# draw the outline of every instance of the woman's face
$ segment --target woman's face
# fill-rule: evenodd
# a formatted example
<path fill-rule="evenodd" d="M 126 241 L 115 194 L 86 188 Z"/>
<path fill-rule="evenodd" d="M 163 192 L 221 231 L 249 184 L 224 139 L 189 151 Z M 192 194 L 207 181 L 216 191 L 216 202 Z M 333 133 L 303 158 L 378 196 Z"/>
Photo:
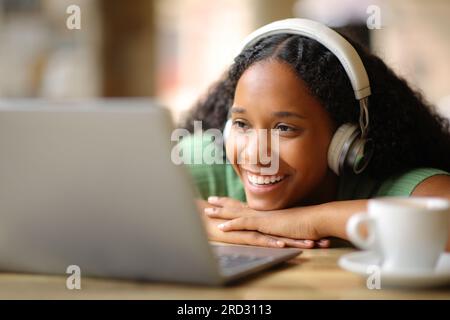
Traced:
<path fill-rule="evenodd" d="M 295 73 L 288 64 L 274 60 L 269 60 L 255 63 L 244 72 L 237 84 L 233 105 L 231 109 L 233 125 L 226 145 L 227 155 L 244 185 L 248 205 L 255 210 L 272 210 L 290 207 L 295 205 L 315 203 L 332 200 L 336 191 L 336 177 L 328 168 L 326 153 L 336 127 L 328 113 L 316 98 L 311 95 L 306 85 Z M 278 147 L 275 139 L 270 133 L 278 134 Z M 269 162 L 262 155 L 272 155 Z M 266 129 L 267 135 L 261 129 Z"/>

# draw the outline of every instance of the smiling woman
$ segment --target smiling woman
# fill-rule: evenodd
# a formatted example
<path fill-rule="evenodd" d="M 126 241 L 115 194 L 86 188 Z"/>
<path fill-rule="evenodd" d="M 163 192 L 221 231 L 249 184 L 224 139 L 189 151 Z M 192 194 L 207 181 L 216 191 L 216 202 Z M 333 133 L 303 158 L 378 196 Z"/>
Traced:
<path fill-rule="evenodd" d="M 194 164 L 190 168 L 203 198 L 214 196 L 209 202 L 200 202 L 205 211 L 205 219 L 211 239 L 228 242 L 275 246 L 313 247 L 315 240 L 330 237 L 346 238 L 345 225 L 350 216 L 365 209 L 368 198 L 395 195 L 430 195 L 450 198 L 450 135 L 448 123 L 436 114 L 406 82 L 398 77 L 378 58 L 349 40 L 361 59 L 369 77 L 372 93 L 369 98 L 370 129 L 366 138 L 373 143 L 373 156 L 364 172 L 358 174 L 348 170 L 336 173 L 329 161 L 329 148 L 338 128 L 347 123 L 355 124 L 361 121 L 358 106 L 348 74 L 338 58 L 319 42 L 301 35 L 279 32 L 279 34 L 265 36 L 243 50 L 225 75 L 196 106 L 183 126 L 191 130 L 193 120 L 203 121 L 203 128 L 223 128 L 230 114 L 232 125 L 226 143 L 226 152 L 231 164 L 207 166 Z M 267 175 L 261 174 L 261 169 L 269 164 L 246 162 L 260 152 L 257 135 L 250 139 L 248 132 L 262 130 L 276 131 L 279 137 L 278 157 L 279 163 L 277 172 Z M 184 147 L 193 148 L 194 137 L 183 141 Z M 208 138 L 199 145 L 206 146 Z"/>
<path fill-rule="evenodd" d="M 232 111 L 233 128 L 227 142 L 227 153 L 236 155 L 243 153 L 243 164 L 238 164 L 237 158 L 230 159 L 236 172 L 245 186 L 247 201 L 250 207 L 260 210 L 268 210 L 279 209 L 309 203 L 318 203 L 330 201 L 335 197 L 336 176 L 328 169 L 326 153 L 336 127 L 330 116 L 317 99 L 311 95 L 305 84 L 285 62 L 267 60 L 256 63 L 247 69 L 240 78 L 236 87 L 234 99 L 234 105 L 241 106 L 240 113 Z M 250 165 L 244 160 L 250 159 L 252 154 L 258 153 L 258 139 L 252 139 L 241 152 L 236 151 L 232 153 L 230 149 L 234 148 L 239 144 L 236 140 L 241 138 L 241 133 L 249 129 L 262 129 L 278 131 L 279 138 L 278 157 L 279 169 L 275 176 L 283 177 L 278 183 L 271 185 L 264 185 L 258 181 L 265 179 L 259 175 L 258 164 Z M 305 154 L 299 155 L 299 150 L 303 150 Z"/>

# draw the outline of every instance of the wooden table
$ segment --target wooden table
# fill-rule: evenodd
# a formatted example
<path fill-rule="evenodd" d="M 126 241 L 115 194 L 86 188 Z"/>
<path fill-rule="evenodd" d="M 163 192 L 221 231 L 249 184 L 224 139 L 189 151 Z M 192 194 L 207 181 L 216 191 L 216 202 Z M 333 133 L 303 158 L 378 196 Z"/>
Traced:
<path fill-rule="evenodd" d="M 0 299 L 450 299 L 450 287 L 437 289 L 407 290 L 393 289 L 369 290 L 366 286 L 366 279 L 359 276 L 343 270 L 337 265 L 337 261 L 341 255 L 355 250 L 350 248 L 334 248 L 330 249 L 314 249 L 306 250 L 298 257 L 280 266 L 228 287 L 203 287 L 199 286 L 155 283 L 148 283 L 88 278 L 82 278 L 81 285 L 81 290 L 66 290 L 66 278 L 61 276 L 32 275 L 0 273 Z"/>

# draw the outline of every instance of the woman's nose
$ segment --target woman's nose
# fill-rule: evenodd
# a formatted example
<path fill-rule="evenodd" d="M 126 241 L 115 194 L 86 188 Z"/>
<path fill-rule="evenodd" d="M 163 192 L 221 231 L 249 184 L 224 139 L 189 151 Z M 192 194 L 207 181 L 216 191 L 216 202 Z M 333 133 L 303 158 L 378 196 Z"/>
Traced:
<path fill-rule="evenodd" d="M 262 166 L 266 166 L 270 165 L 271 160 L 269 155 L 271 154 L 270 143 L 270 134 L 267 129 L 254 129 L 248 131 L 246 137 L 246 142 L 244 146 L 244 160 L 246 164 Z"/>

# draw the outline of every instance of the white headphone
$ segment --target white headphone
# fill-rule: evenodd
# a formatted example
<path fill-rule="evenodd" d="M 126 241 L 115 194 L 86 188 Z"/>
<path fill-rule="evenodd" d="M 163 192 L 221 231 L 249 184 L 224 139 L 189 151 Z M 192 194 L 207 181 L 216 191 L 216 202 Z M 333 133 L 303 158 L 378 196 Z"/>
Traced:
<path fill-rule="evenodd" d="M 238 54 L 247 48 L 253 45 L 262 38 L 277 34 L 295 34 L 307 37 L 315 40 L 323 45 L 337 57 L 344 68 L 348 76 L 354 91 L 355 97 L 359 102 L 360 107 L 359 126 L 351 123 L 347 123 L 340 126 L 335 133 L 330 144 L 328 151 L 328 166 L 338 175 L 350 170 L 356 174 L 361 173 L 367 166 L 373 153 L 372 142 L 366 139 L 369 126 L 368 97 L 371 93 L 368 76 L 360 57 L 350 43 L 338 33 L 322 24 L 311 20 L 304 19 L 292 18 L 273 22 L 258 29 L 245 38 Z M 226 139 L 230 133 L 232 125 L 231 119 L 229 119 L 224 128 L 224 138 Z"/>

